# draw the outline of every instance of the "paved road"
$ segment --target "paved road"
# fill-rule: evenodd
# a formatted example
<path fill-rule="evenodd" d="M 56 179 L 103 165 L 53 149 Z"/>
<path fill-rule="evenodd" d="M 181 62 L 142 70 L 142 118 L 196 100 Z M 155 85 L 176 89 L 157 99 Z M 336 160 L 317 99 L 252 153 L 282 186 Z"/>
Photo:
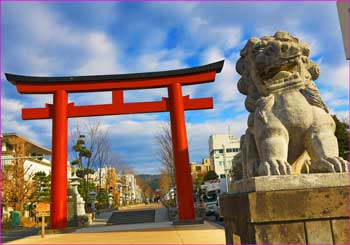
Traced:
<path fill-rule="evenodd" d="M 19 230 L 7 232 L 2 232 L 2 243 L 4 243 L 17 240 L 19 239 L 38 234 L 40 228 L 36 227 L 32 228 L 24 228 Z"/>

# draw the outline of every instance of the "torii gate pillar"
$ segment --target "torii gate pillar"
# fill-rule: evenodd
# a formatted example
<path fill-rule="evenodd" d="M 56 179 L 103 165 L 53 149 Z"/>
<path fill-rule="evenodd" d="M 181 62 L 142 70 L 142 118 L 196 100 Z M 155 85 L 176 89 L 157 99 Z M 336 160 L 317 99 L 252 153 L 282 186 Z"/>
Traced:
<path fill-rule="evenodd" d="M 67 116 L 68 98 L 67 92 L 64 90 L 58 90 L 54 92 L 53 101 L 54 111 L 53 109 L 52 131 L 52 168 L 51 175 L 52 173 L 51 190 L 51 205 L 50 209 L 51 213 L 56 215 L 51 215 L 50 224 L 52 228 L 66 228 L 67 224 L 67 170 L 68 134 L 68 120 Z"/>
<path fill-rule="evenodd" d="M 195 220 L 195 215 L 193 201 L 192 181 L 191 177 L 189 159 L 189 153 L 188 148 L 187 135 L 186 131 L 184 106 L 182 94 L 182 88 L 180 83 L 173 83 L 168 87 L 169 103 L 170 107 L 171 129 L 173 146 L 176 187 L 176 192 L 181 194 L 177 196 L 178 204 L 179 220 Z"/>

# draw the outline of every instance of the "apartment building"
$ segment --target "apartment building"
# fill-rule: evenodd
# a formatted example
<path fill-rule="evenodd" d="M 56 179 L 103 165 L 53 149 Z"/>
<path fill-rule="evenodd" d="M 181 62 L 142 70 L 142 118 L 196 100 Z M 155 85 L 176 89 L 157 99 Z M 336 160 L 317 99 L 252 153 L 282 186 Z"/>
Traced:
<path fill-rule="evenodd" d="M 120 193 L 120 204 L 123 205 L 127 205 L 133 203 L 137 203 L 141 202 L 142 198 L 141 188 L 137 185 L 135 175 L 133 174 L 127 174 L 118 176 L 118 177 L 119 182 L 118 183 L 118 189 Z"/>
<path fill-rule="evenodd" d="M 227 134 L 214 134 L 209 137 L 209 149 L 210 163 L 211 169 L 215 171 L 219 175 L 220 179 L 225 177 L 225 170 L 227 171 L 231 170 L 233 157 L 240 152 L 240 140 L 231 135 Z"/>

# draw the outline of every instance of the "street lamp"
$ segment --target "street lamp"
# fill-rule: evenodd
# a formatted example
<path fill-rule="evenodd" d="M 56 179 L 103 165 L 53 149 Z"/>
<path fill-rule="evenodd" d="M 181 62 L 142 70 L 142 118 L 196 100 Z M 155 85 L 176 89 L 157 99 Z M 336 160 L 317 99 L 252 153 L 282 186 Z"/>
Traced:
<path fill-rule="evenodd" d="M 91 208 L 93 216 L 94 217 L 95 210 L 95 206 L 96 194 L 98 194 L 94 191 L 92 191 L 88 194 L 90 194 L 91 200 Z"/>
<path fill-rule="evenodd" d="M 113 197 L 112 193 L 109 193 L 108 196 L 108 200 L 109 208 L 112 208 L 113 198 Z"/>
<path fill-rule="evenodd" d="M 123 199 L 122 195 L 120 195 L 119 200 L 119 204 L 121 207 L 123 203 Z"/>
<path fill-rule="evenodd" d="M 223 150 L 223 156 L 224 166 L 225 180 L 226 188 L 226 192 L 228 192 L 228 185 L 229 187 L 228 180 L 228 176 L 227 171 L 230 169 L 227 169 L 226 162 L 226 148 L 224 144 L 222 144 Z"/>
<path fill-rule="evenodd" d="M 113 188 L 114 187 L 110 186 L 108 192 L 108 200 L 109 208 L 113 207 L 112 206 L 113 200 L 113 196 L 112 192 Z"/>
<path fill-rule="evenodd" d="M 132 188 L 131 183 L 128 183 L 128 187 L 127 190 L 128 188 L 127 196 L 128 204 L 129 206 L 132 201 L 132 191 L 131 193 Z"/>
<path fill-rule="evenodd" d="M 134 193 L 131 193 L 131 200 L 132 204 L 136 204 L 135 203 Z"/>

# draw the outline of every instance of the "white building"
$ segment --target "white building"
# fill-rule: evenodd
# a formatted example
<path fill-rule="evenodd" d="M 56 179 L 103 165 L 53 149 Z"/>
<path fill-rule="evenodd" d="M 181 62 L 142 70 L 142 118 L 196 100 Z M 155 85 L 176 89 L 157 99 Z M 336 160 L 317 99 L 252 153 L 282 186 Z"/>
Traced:
<path fill-rule="evenodd" d="M 220 178 L 225 178 L 225 169 L 228 171 L 232 166 L 232 160 L 236 154 L 240 152 L 240 140 L 231 135 L 225 134 L 214 134 L 209 137 L 209 152 L 211 168 L 218 174 Z"/>
<path fill-rule="evenodd" d="M 119 183 L 118 182 L 120 194 L 120 203 L 125 205 L 133 203 L 141 202 L 142 199 L 141 194 L 141 188 L 137 185 L 135 175 L 133 174 L 126 174 L 118 177 Z"/>
<path fill-rule="evenodd" d="M 24 168 L 26 171 L 27 176 L 31 176 L 35 173 L 40 171 L 45 172 L 48 176 L 51 172 L 51 160 L 47 158 L 51 157 L 51 150 L 41 146 L 33 142 L 22 136 L 15 133 L 3 133 L 2 136 L 2 151 L 1 158 L 2 166 L 9 164 L 11 164 L 14 159 L 20 159 L 18 158 L 24 159 Z M 24 142 L 25 144 L 27 155 L 20 156 L 15 152 L 16 146 L 13 145 L 13 142 Z M 69 162 L 67 162 L 67 177 L 71 177 L 71 170 Z"/>
<path fill-rule="evenodd" d="M 91 178 L 93 178 L 93 180 L 98 188 L 99 186 L 103 189 L 107 189 L 108 188 L 107 183 L 108 172 L 112 170 L 113 167 L 109 166 L 104 166 L 103 168 L 99 168 L 96 170 Z M 101 174 L 101 178 L 100 177 L 100 172 Z M 101 182 L 99 181 L 101 180 Z M 101 187 L 100 185 L 101 184 Z"/>

